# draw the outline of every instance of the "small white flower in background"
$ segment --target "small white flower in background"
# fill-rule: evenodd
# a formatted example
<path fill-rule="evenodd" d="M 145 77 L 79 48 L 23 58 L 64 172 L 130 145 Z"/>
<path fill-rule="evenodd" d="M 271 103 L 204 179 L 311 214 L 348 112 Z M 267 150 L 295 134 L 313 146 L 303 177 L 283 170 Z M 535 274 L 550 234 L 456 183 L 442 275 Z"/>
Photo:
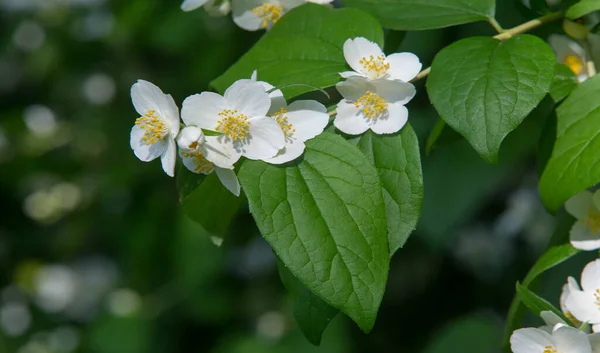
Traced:
<path fill-rule="evenodd" d="M 130 145 L 137 157 L 144 162 L 149 162 L 161 156 L 162 168 L 169 176 L 173 176 L 176 159 L 176 153 L 175 138 L 179 132 L 179 113 L 178 108 L 171 96 L 163 93 L 158 87 L 151 83 L 143 80 L 140 80 L 131 87 L 131 95 L 133 104 L 136 110 L 141 116 L 136 120 L 135 125 L 132 129 L 130 139 Z"/>
<path fill-rule="evenodd" d="M 354 135 L 362 134 L 370 129 L 377 134 L 390 134 L 398 132 L 406 123 L 408 118 L 408 111 L 405 105 L 414 97 L 416 90 L 412 84 L 399 81 L 378 80 L 373 81 L 360 77 L 351 77 L 344 81 L 339 83 L 335 86 L 344 98 L 337 106 L 337 113 L 334 123 L 337 129 L 347 134 Z"/>
<path fill-rule="evenodd" d="M 210 92 L 205 92 L 188 97 L 183 103 L 182 118 L 186 125 L 196 126 L 203 129 L 221 133 L 217 140 L 229 154 L 229 159 L 233 162 L 237 161 L 242 155 L 250 159 L 262 160 L 274 157 L 285 145 L 285 137 L 278 123 L 274 120 L 266 116 L 271 105 L 271 101 L 262 84 L 246 79 L 236 82 L 228 88 L 223 96 Z"/>
<path fill-rule="evenodd" d="M 343 49 L 345 58 L 350 67 L 354 70 L 340 73 L 342 77 L 347 78 L 355 76 L 361 76 L 373 80 L 381 79 L 398 80 L 408 82 L 417 76 L 422 67 L 418 57 L 411 53 L 397 53 L 386 56 L 377 44 L 362 37 L 358 37 L 353 39 L 348 39 L 344 44 Z"/>
<path fill-rule="evenodd" d="M 570 290 L 566 303 L 567 308 L 579 321 L 591 324 L 594 332 L 600 332 L 600 258 L 586 265 L 581 276 L 581 289 L 575 280 L 569 279 Z"/>
<path fill-rule="evenodd" d="M 180 148 L 179 154 L 185 167 L 189 170 L 195 173 L 209 175 L 214 171 L 223 185 L 236 196 L 239 196 L 240 190 L 240 184 L 233 170 L 235 161 L 230 158 L 236 154 L 225 150 L 225 146 L 218 141 L 219 136 L 205 136 L 201 129 L 194 126 L 186 126 L 180 133 L 177 141 Z"/>
<path fill-rule="evenodd" d="M 231 12 L 231 4 L 230 0 L 186 0 L 181 4 L 181 9 L 186 12 L 195 10 L 202 6 L 204 6 L 206 12 L 214 16 L 225 16 Z"/>
<path fill-rule="evenodd" d="M 514 331 L 510 339 L 511 347 L 513 353 L 593 353 L 588 335 L 582 331 L 562 324 L 558 324 L 553 329 L 551 333 L 546 332 L 543 330 L 535 328 L 525 328 Z"/>
<path fill-rule="evenodd" d="M 563 286 L 560 298 L 560 306 L 561 310 L 565 315 L 575 326 L 580 327 L 584 324 L 579 320 L 571 313 L 567 307 L 567 302 L 569 298 L 571 292 L 571 288 L 575 288 L 580 289 L 575 279 L 569 276 L 567 283 Z"/>
<path fill-rule="evenodd" d="M 600 249 L 600 191 L 592 192 L 586 190 L 569 199 L 565 204 L 565 208 L 569 214 L 577 218 L 577 222 L 572 227 L 570 233 L 570 241 L 573 247 L 582 250 L 590 251 Z"/>
<path fill-rule="evenodd" d="M 307 0 L 232 0 L 233 20 L 240 27 L 249 31 L 254 31 L 262 29 L 268 29 L 282 18 L 286 12 L 305 3 Z"/>
<path fill-rule="evenodd" d="M 556 54 L 557 62 L 565 65 L 570 68 L 577 77 L 580 82 L 582 82 L 589 78 L 587 67 L 588 56 L 584 48 L 575 41 L 567 36 L 554 34 L 548 37 L 548 42 Z"/>

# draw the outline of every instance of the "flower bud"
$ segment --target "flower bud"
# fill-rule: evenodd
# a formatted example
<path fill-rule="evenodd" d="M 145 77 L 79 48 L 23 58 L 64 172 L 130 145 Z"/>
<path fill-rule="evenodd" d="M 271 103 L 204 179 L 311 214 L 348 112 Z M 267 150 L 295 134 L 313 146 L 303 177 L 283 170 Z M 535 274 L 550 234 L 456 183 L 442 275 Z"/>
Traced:
<path fill-rule="evenodd" d="M 188 126 L 181 130 L 177 139 L 177 142 L 180 148 L 184 150 L 196 150 L 199 146 L 205 142 L 205 138 L 203 133 L 201 129 L 197 127 L 193 126 Z"/>
<path fill-rule="evenodd" d="M 563 28 L 564 32 L 572 38 L 580 40 L 587 38 L 589 31 L 585 25 L 571 21 L 572 20 L 565 19 L 563 22 Z"/>

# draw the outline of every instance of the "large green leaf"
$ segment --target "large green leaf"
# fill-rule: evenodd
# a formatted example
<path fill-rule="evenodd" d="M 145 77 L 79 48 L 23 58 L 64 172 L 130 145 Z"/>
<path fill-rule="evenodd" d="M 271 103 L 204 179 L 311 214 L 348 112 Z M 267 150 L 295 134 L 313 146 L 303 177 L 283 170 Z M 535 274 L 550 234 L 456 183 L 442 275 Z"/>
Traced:
<path fill-rule="evenodd" d="M 569 321 L 560 310 L 559 310 L 550 303 L 533 292 L 529 290 L 526 286 L 517 283 L 516 288 L 516 293 L 520 300 L 531 312 L 537 316 L 539 316 L 541 312 L 546 311 L 550 311 L 562 318 L 565 322 L 569 322 Z"/>
<path fill-rule="evenodd" d="M 321 342 L 322 334 L 333 318 L 338 314 L 338 310 L 329 305 L 319 297 L 306 288 L 285 266 L 281 261 L 278 261 L 278 268 L 281 280 L 291 296 L 293 301 L 292 306 L 293 314 L 297 324 L 307 339 L 313 344 L 318 346 Z"/>
<path fill-rule="evenodd" d="M 343 44 L 347 39 L 362 36 L 383 46 L 383 32 L 376 20 L 364 12 L 354 9 L 334 9 L 314 4 L 306 4 L 289 12 L 249 51 L 235 64 L 221 76 L 210 83 L 221 93 L 235 81 L 242 78 L 249 78 L 253 70 L 258 70 L 259 79 L 275 85 L 306 84 L 321 88 L 334 86 L 341 79 L 338 73 L 348 70 L 343 53 Z M 288 99 L 315 89 L 305 86 L 297 85 L 283 88 L 284 93 Z"/>
<path fill-rule="evenodd" d="M 383 187 L 383 195 L 386 207 L 386 214 L 390 255 L 394 254 L 399 248 L 403 246 L 414 229 L 419 218 L 423 199 L 423 181 L 418 138 L 411 126 L 407 124 L 399 134 L 389 135 L 375 135 L 369 131 L 361 136 L 358 146 L 369 158 L 378 170 Z"/>
<path fill-rule="evenodd" d="M 557 130 L 556 140 L 552 154 L 540 181 L 540 191 L 543 202 L 549 210 L 555 211 L 570 197 L 583 190 L 600 182 L 600 165 L 597 161 L 600 154 L 600 98 L 600 76 L 595 76 L 582 83 L 557 109 Z"/>
<path fill-rule="evenodd" d="M 448 125 L 464 136 L 481 156 L 490 163 L 497 162 L 499 148 L 505 137 L 521 123 L 524 119 L 541 101 L 549 90 L 554 75 L 555 57 L 550 47 L 539 38 L 528 35 L 521 35 L 504 42 L 488 37 L 477 37 L 465 39 L 448 46 L 437 55 L 432 65 L 432 70 L 427 83 L 428 92 L 431 100 L 438 112 Z"/>
<path fill-rule="evenodd" d="M 600 10 L 600 0 L 582 0 L 569 8 L 566 13 L 566 17 L 570 19 L 575 19 L 583 16 L 589 13 Z"/>
<path fill-rule="evenodd" d="M 372 14 L 381 22 L 383 26 L 391 29 L 402 30 L 421 30 L 445 27 L 471 22 L 483 20 L 494 17 L 495 9 L 495 0 L 377 0 L 342 0 L 347 6 L 359 8 Z"/>
<path fill-rule="evenodd" d="M 364 154 L 349 142 L 334 134 L 324 133 L 308 142 L 303 160 L 296 165 L 285 167 L 274 166 L 260 161 L 245 161 L 238 175 L 248 198 L 251 212 L 262 234 L 288 269 L 309 289 L 334 307 L 348 315 L 366 332 L 372 329 L 385 288 L 388 274 L 389 258 L 385 212 L 382 189 L 377 171 Z"/>

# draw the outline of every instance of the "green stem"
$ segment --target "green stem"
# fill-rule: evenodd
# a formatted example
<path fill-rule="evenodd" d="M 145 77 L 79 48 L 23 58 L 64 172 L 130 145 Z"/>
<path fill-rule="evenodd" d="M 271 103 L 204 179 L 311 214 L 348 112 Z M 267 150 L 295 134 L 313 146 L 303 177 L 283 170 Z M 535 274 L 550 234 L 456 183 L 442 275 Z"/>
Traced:
<path fill-rule="evenodd" d="M 488 21 L 493 28 L 500 34 L 504 32 L 504 30 L 494 17 L 490 17 L 489 16 Z"/>

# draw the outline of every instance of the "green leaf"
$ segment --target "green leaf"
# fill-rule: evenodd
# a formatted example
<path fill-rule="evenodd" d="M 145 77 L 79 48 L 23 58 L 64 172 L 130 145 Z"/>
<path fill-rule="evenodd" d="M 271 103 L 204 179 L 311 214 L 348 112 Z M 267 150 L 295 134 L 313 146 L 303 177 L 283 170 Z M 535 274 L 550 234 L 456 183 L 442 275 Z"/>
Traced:
<path fill-rule="evenodd" d="M 368 157 L 378 170 L 383 187 L 383 195 L 385 203 L 389 246 L 391 256 L 406 243 L 408 238 L 415 228 L 420 215 L 423 198 L 423 181 L 419 145 L 417 137 L 411 126 L 407 124 L 398 134 L 390 135 L 376 135 L 369 131 L 361 136 L 358 146 Z"/>
<path fill-rule="evenodd" d="M 343 0 L 348 7 L 355 7 L 370 13 L 378 19 L 384 27 L 397 30 L 422 30 L 439 28 L 483 20 L 494 17 L 495 9 L 495 0 L 473 0 L 469 1 L 459 0 Z"/>
<path fill-rule="evenodd" d="M 523 281 L 523 286 L 529 286 L 533 280 L 546 271 L 558 265 L 579 253 L 579 250 L 575 249 L 569 244 L 553 247 L 547 250 L 545 254 L 541 256 L 533 267 L 532 267 Z"/>
<path fill-rule="evenodd" d="M 372 329 L 386 285 L 389 262 L 389 253 L 382 186 L 375 168 L 360 150 L 339 136 L 325 132 L 307 143 L 303 160 L 295 165 L 286 167 L 273 166 L 259 161 L 246 161 L 240 170 L 239 179 L 247 195 L 251 212 L 263 237 L 269 242 L 277 255 L 286 266 L 307 288 L 351 318 L 367 333 Z"/>
<path fill-rule="evenodd" d="M 531 291 L 525 286 L 517 283 L 516 288 L 517 295 L 523 304 L 533 313 L 538 317 L 542 311 L 552 311 L 560 317 L 566 322 L 570 322 L 569 321 L 560 310 L 559 310 L 547 301 L 537 295 Z"/>
<path fill-rule="evenodd" d="M 291 10 L 249 51 L 235 64 L 221 76 L 210 83 L 221 93 L 235 81 L 244 78 L 249 78 L 254 70 L 258 70 L 258 78 L 275 86 L 294 83 L 300 83 L 322 88 L 334 86 L 340 79 L 339 73 L 348 70 L 343 53 L 343 44 L 347 39 L 362 36 L 383 46 L 383 32 L 376 20 L 364 12 L 354 9 L 332 9 L 321 5 L 307 4 Z M 299 85 L 282 88 L 287 99 L 315 89 L 309 87 Z"/>
<path fill-rule="evenodd" d="M 594 76 L 581 84 L 557 109 L 557 137 L 552 154 L 540 181 L 540 192 L 542 200 L 550 211 L 555 211 L 570 197 L 600 181 L 600 165 L 597 161 L 600 154 L 600 96 L 600 76 Z"/>
<path fill-rule="evenodd" d="M 432 151 L 440 145 L 444 145 L 462 139 L 462 136 L 452 129 L 448 127 L 443 119 L 438 119 L 432 129 L 427 139 L 426 144 L 426 148 L 425 153 L 427 156 L 431 154 Z"/>
<path fill-rule="evenodd" d="M 465 39 L 448 46 L 437 55 L 432 64 L 432 70 L 427 83 L 428 93 L 435 108 L 448 125 L 464 136 L 481 156 L 489 163 L 496 163 L 500 146 L 505 137 L 521 123 L 524 119 L 541 101 L 549 90 L 554 74 L 555 58 L 551 48 L 539 38 L 529 35 L 521 35 L 504 42 L 488 37 L 477 37 Z"/>
<path fill-rule="evenodd" d="M 555 76 L 550 89 L 550 95 L 555 102 L 559 102 L 566 98 L 572 91 L 576 89 L 579 83 L 577 77 L 573 71 L 566 66 L 562 64 L 557 64 L 556 67 Z"/>
<path fill-rule="evenodd" d="M 322 334 L 333 318 L 337 315 L 338 311 L 309 290 L 290 272 L 280 260 L 278 260 L 278 268 L 281 279 L 284 285 L 290 294 L 293 301 L 292 305 L 293 315 L 299 327 L 309 342 L 317 346 L 321 343 Z"/>
<path fill-rule="evenodd" d="M 566 13 L 566 17 L 570 19 L 576 19 L 580 17 L 584 16 L 592 12 L 600 10 L 600 0 L 582 0 L 569 8 Z"/>
<path fill-rule="evenodd" d="M 182 209 L 187 216 L 198 223 L 213 236 L 222 237 L 227 230 L 232 220 L 242 203 L 243 199 L 234 195 L 223 186 L 214 172 L 207 176 L 193 173 L 182 166 L 178 170 L 177 183 Z"/>

